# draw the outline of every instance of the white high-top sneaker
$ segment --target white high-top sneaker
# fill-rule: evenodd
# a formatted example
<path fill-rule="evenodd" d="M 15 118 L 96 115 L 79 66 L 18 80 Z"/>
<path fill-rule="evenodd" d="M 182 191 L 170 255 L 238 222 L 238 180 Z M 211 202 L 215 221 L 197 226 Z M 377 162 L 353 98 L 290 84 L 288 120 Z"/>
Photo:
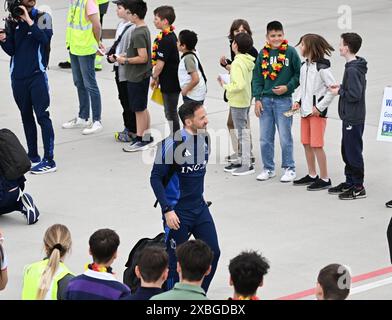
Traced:
<path fill-rule="evenodd" d="M 83 135 L 87 135 L 97 133 L 103 130 L 103 127 L 100 121 L 94 121 L 94 122 L 90 127 L 83 130 L 82 133 Z"/>
<path fill-rule="evenodd" d="M 90 124 L 91 123 L 87 120 L 82 119 L 78 117 L 75 118 L 63 124 L 62 127 L 64 129 L 85 128 L 88 127 Z"/>

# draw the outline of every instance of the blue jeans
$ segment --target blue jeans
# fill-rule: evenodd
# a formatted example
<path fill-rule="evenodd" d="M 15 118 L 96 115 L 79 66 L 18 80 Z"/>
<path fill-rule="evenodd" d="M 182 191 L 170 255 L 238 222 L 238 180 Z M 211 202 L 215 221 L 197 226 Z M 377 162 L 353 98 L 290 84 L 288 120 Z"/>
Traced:
<path fill-rule="evenodd" d="M 293 118 L 291 117 L 286 117 L 283 113 L 291 109 L 292 105 L 292 101 L 291 97 L 263 97 L 262 99 L 263 111 L 259 119 L 260 127 L 260 143 L 261 155 L 264 167 L 267 170 L 275 170 L 274 155 L 275 126 L 277 127 L 279 135 L 282 152 L 282 168 L 285 168 L 295 170 L 295 163 L 293 157 L 293 140 L 291 131 Z"/>
<path fill-rule="evenodd" d="M 101 121 L 101 108 L 102 110 L 100 92 L 96 81 L 95 64 L 95 54 L 86 56 L 78 56 L 70 54 L 73 78 L 74 83 L 77 88 L 79 101 L 79 117 L 86 120 L 89 119 L 90 111 L 90 98 L 91 100 L 91 104 L 93 119 L 93 121 Z"/>

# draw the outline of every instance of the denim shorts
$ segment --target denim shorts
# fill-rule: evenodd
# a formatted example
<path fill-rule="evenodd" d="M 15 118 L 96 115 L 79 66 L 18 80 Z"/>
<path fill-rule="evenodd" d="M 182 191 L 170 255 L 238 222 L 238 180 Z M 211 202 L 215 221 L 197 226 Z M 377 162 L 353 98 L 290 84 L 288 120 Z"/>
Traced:
<path fill-rule="evenodd" d="M 150 80 L 148 77 L 140 82 L 127 82 L 129 103 L 131 111 L 136 112 L 141 112 L 145 110 L 146 110 L 148 101 L 148 95 Z"/>

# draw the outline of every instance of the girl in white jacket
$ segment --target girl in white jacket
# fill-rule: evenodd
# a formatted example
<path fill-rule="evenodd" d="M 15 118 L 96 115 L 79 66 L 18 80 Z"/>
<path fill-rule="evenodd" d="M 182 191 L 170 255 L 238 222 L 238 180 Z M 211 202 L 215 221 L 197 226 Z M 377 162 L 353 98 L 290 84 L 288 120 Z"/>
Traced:
<path fill-rule="evenodd" d="M 302 55 L 306 59 L 301 68 L 300 79 L 300 86 L 293 106 L 293 110 L 301 109 L 301 141 L 304 146 L 308 169 L 308 174 L 304 177 L 293 182 L 295 186 L 301 186 L 308 185 L 307 190 L 314 191 L 325 189 L 331 187 L 331 181 L 328 176 L 326 155 L 323 148 L 324 144 L 324 137 L 327 119 L 326 117 L 329 104 L 332 102 L 334 96 L 329 92 L 328 88 L 336 82 L 330 70 L 330 61 L 324 58 L 325 55 L 331 56 L 333 48 L 324 38 L 316 34 L 307 34 L 302 36 L 298 44 Z M 317 175 L 316 166 L 316 158 L 320 171 L 320 176 Z"/>

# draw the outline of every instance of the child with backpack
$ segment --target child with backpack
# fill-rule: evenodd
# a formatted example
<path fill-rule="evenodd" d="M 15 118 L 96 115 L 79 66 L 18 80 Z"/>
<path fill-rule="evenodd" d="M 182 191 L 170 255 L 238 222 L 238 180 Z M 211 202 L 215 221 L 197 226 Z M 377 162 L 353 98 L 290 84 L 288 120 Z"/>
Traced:
<path fill-rule="evenodd" d="M 197 35 L 195 32 L 188 30 L 182 30 L 179 34 L 179 38 L 177 43 L 178 49 L 182 54 L 178 70 L 178 77 L 180 84 L 183 101 L 195 101 L 203 104 L 206 96 L 207 90 L 206 84 L 207 80 L 196 49 L 196 45 L 198 41 Z"/>
<path fill-rule="evenodd" d="M 294 110 L 301 109 L 301 141 L 304 147 L 308 168 L 308 174 L 303 178 L 293 181 L 294 186 L 307 186 L 307 191 L 314 191 L 326 189 L 331 186 L 331 181 L 328 176 L 326 156 L 323 148 L 324 144 L 324 137 L 327 121 L 327 115 L 328 107 L 334 97 L 329 91 L 329 86 L 336 82 L 330 70 L 330 61 L 324 58 L 325 55 L 331 56 L 333 48 L 322 36 L 315 34 L 304 34 L 298 43 L 302 55 L 306 60 L 302 65 L 300 73 L 300 87 L 298 95 L 292 108 Z M 320 177 L 316 172 L 316 158 L 320 171 Z"/>

